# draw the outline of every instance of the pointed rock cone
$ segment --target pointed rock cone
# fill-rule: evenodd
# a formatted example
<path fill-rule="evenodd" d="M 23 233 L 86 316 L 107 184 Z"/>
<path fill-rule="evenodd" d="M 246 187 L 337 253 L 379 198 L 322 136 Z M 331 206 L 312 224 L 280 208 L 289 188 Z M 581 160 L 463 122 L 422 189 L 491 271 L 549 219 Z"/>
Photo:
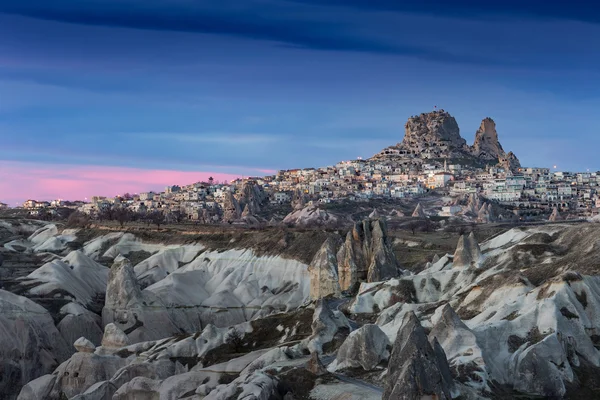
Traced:
<path fill-rule="evenodd" d="M 318 299 L 329 296 L 337 297 L 341 297 L 341 291 L 339 281 L 337 262 L 337 254 L 339 242 L 329 237 L 323 244 L 312 260 L 308 268 L 310 279 L 310 294 L 312 299 Z"/>
<path fill-rule="evenodd" d="M 243 219 L 244 218 L 252 215 L 249 205 L 250 204 L 246 204 L 243 211 L 241 215 Z"/>
<path fill-rule="evenodd" d="M 479 246 L 472 232 L 468 235 L 462 235 L 459 239 L 454 255 L 453 267 L 459 267 L 478 266 L 481 258 L 481 251 Z"/>
<path fill-rule="evenodd" d="M 452 388 L 448 382 L 449 377 L 446 375 L 449 368 L 443 348 L 434 342 L 435 348 L 431 345 L 424 330 L 414 312 L 410 312 L 405 315 L 396 338 L 388 365 L 388 373 L 382 400 L 413 399 L 428 399 L 450 400 Z"/>
<path fill-rule="evenodd" d="M 562 217 L 556 207 L 554 207 L 552 212 L 548 220 L 551 222 L 554 222 L 562 220 Z"/>
<path fill-rule="evenodd" d="M 376 208 L 374 208 L 372 212 L 369 214 L 369 218 L 372 219 L 379 219 L 380 217 L 380 215 Z"/>
<path fill-rule="evenodd" d="M 422 206 L 419 202 L 412 214 L 412 217 L 425 218 L 426 216 L 425 214 Z"/>

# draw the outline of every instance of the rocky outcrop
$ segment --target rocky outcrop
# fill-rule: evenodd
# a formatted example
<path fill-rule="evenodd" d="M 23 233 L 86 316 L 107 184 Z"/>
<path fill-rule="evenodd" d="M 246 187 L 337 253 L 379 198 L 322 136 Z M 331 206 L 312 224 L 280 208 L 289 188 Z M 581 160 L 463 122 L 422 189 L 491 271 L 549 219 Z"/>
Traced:
<path fill-rule="evenodd" d="M 339 241 L 330 236 L 323 244 L 312 260 L 308 268 L 310 276 L 310 294 L 312 299 L 318 299 L 330 296 L 337 297 L 341 297 L 341 291 L 339 281 L 337 260 L 336 255 L 339 245 Z"/>
<path fill-rule="evenodd" d="M 373 369 L 381 362 L 388 359 L 389 355 L 388 349 L 392 346 L 385 334 L 376 324 L 367 324 L 357 330 L 352 332 L 344 342 L 338 351 L 335 361 L 329 366 L 328 370 L 332 372 L 349 368 L 362 368 L 367 371 Z"/>
<path fill-rule="evenodd" d="M 371 213 L 370 213 L 368 217 L 371 219 L 379 219 L 381 217 L 380 214 L 376 208 L 375 207 Z"/>
<path fill-rule="evenodd" d="M 84 337 L 81 337 L 74 342 L 74 347 L 75 347 L 77 351 L 82 352 L 92 353 L 95 351 L 96 347 L 93 343 Z"/>
<path fill-rule="evenodd" d="M 448 381 L 452 378 L 446 375 L 449 368 L 443 350 L 438 346 L 432 347 L 422 326 L 414 313 L 410 312 L 404 316 L 401 327 L 397 335 L 389 362 L 387 378 L 382 399 L 386 400 L 415 399 L 423 399 L 427 398 L 443 400 L 451 400 L 451 388 Z"/>
<path fill-rule="evenodd" d="M 457 150 L 462 150 L 466 149 L 466 142 L 460 135 L 458 124 L 454 118 L 447 112 L 441 110 L 428 113 L 423 113 L 418 116 L 410 117 L 405 125 L 405 134 L 402 143 L 404 147 L 408 148 L 415 154 L 422 152 L 432 152 L 436 158 L 443 157 L 447 157 Z"/>
<path fill-rule="evenodd" d="M 479 245 L 474 236 L 473 231 L 469 235 L 463 234 L 459 239 L 454 255 L 453 267 L 458 267 L 479 266 L 482 254 Z"/>
<path fill-rule="evenodd" d="M 514 153 L 512 151 L 507 154 L 506 155 L 499 158 L 499 163 L 505 170 L 513 172 L 513 173 L 518 171 L 521 166 L 520 162 Z"/>
<path fill-rule="evenodd" d="M 372 230 L 371 237 L 370 261 L 367 279 L 368 282 L 377 282 L 393 278 L 399 275 L 399 270 L 397 261 L 387 237 L 387 230 L 385 224 L 382 220 L 378 220 L 371 223 Z"/>
<path fill-rule="evenodd" d="M 548 220 L 551 222 L 561 221 L 562 219 L 562 217 L 556 207 L 554 207 L 552 212 Z"/>
<path fill-rule="evenodd" d="M 398 276 L 400 272 L 399 265 L 391 247 L 387 234 L 387 228 L 384 221 L 380 219 L 372 221 L 368 219 L 355 224 L 347 234 L 344 242 L 337 254 L 339 281 L 342 290 L 349 290 L 359 283 L 366 280 L 373 282 L 387 279 Z"/>
<path fill-rule="evenodd" d="M 490 390 L 487 385 L 488 377 L 485 363 L 482 352 L 477 340 L 476 336 L 464 323 L 449 304 L 447 304 L 437 309 L 432 318 L 433 327 L 429 334 L 430 341 L 437 340 L 442 348 L 448 360 L 449 365 L 455 376 L 461 376 L 462 381 L 475 388 L 481 390 Z"/>
<path fill-rule="evenodd" d="M 343 220 L 337 215 L 329 212 L 315 205 L 309 205 L 303 208 L 293 211 L 286 216 L 283 221 L 284 224 L 296 227 L 335 227 Z"/>
<path fill-rule="evenodd" d="M 263 203 L 266 201 L 267 197 L 263 190 L 261 186 L 257 184 L 253 181 L 249 182 L 245 182 L 242 187 L 239 200 L 240 207 L 247 208 L 249 214 L 255 215 L 261 211 Z"/>
<path fill-rule="evenodd" d="M 420 218 L 426 218 L 426 216 L 425 214 L 422 206 L 421 203 L 418 203 L 416 207 L 411 216 L 413 217 Z"/>
<path fill-rule="evenodd" d="M 475 135 L 475 140 L 471 150 L 475 156 L 485 160 L 494 161 L 492 160 L 497 160 L 501 157 L 505 156 L 505 153 L 498 139 L 495 122 L 489 117 L 482 120 L 481 124 Z"/>
<path fill-rule="evenodd" d="M 319 300 L 315 309 L 311 326 L 312 332 L 311 336 L 305 340 L 306 347 L 311 353 L 315 352 L 319 354 L 323 354 L 323 347 L 330 344 L 334 339 L 340 335 L 348 335 L 350 328 L 349 323 L 345 315 L 341 312 L 330 308 L 326 300 Z"/>
<path fill-rule="evenodd" d="M 231 191 L 226 192 L 222 207 L 223 209 L 223 221 L 229 223 L 239 219 L 241 216 L 242 211 L 240 205 L 235 197 Z"/>
<path fill-rule="evenodd" d="M 51 372 L 74 352 L 71 344 L 67 345 L 58 331 L 50 314 L 41 306 L 28 299 L 0 289 L 0 393 L 8 399 L 12 398 L 20 391 L 22 386 L 36 378 Z"/>
<path fill-rule="evenodd" d="M 133 268 L 128 260 L 124 258 L 114 263 L 110 271 L 106 293 L 105 306 L 102 311 L 103 322 L 106 326 L 112 323 L 122 331 L 126 333 L 129 339 L 133 343 L 163 338 L 182 332 L 179 328 L 175 325 L 165 305 L 151 292 L 141 290 L 137 281 Z"/>
<path fill-rule="evenodd" d="M 405 134 L 402 142 L 394 146 L 390 146 L 373 157 L 376 158 L 400 158 L 403 164 L 419 169 L 423 160 L 434 159 L 438 160 L 442 159 L 451 160 L 455 163 L 480 166 L 500 164 L 514 172 L 521 166 L 518 160 L 512 152 L 506 153 L 499 142 L 494 121 L 490 118 L 484 118 L 477 132 L 473 146 L 467 146 L 465 139 L 461 137 L 457 122 L 450 114 L 443 110 L 430 112 L 410 117 L 405 125 Z"/>

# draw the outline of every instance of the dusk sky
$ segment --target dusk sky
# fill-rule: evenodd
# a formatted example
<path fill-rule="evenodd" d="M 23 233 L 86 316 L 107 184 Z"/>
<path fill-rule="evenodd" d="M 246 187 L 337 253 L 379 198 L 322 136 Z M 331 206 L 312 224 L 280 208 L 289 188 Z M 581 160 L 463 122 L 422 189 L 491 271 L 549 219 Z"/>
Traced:
<path fill-rule="evenodd" d="M 524 166 L 556 166 L 561 170 L 598 170 L 600 59 L 600 7 L 587 2 L 446 0 L 413 2 L 377 0 L 224 0 L 214 1 L 170 0 L 75 0 L 0 1 L 0 201 L 14 205 L 27 199 L 71 199 L 163 188 L 167 184 L 185 184 L 213 177 L 221 180 L 250 175 L 263 175 L 279 169 L 323 166 L 359 156 L 369 157 L 383 148 L 401 141 L 407 117 L 439 107 L 451 113 L 457 120 L 463 136 L 470 144 L 483 117 L 493 117 L 504 149 L 514 151 Z"/>

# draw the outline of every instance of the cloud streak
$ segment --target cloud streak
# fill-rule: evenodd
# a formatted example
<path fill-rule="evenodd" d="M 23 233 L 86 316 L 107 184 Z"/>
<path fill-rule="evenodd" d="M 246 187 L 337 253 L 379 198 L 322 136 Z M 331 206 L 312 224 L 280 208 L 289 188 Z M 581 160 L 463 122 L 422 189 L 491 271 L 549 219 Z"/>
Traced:
<path fill-rule="evenodd" d="M 128 0 L 112 0 L 77 2 L 62 0 L 54 0 L 50 6 L 46 1 L 35 0 L 25 0 L 0 4 L 0 13 L 16 15 L 44 20 L 94 26 L 120 27 L 146 30 L 201 33 L 273 42 L 282 47 L 288 48 L 381 54 L 406 56 L 431 61 L 438 61 L 462 64 L 496 64 L 502 61 L 455 53 L 438 47 L 421 44 L 417 45 L 407 38 L 381 35 L 376 26 L 368 25 L 353 12 L 350 19 L 339 13 L 330 12 L 325 8 L 297 3 L 282 2 L 266 5 L 262 2 L 250 0 L 240 7 L 238 2 L 225 0 L 208 6 L 199 2 L 168 2 L 164 0 L 154 0 L 143 2 Z"/>
<path fill-rule="evenodd" d="M 291 0 L 296 3 L 303 4 L 349 8 L 355 8 L 368 11 L 388 11 L 418 13 L 448 17 L 475 18 L 501 17 L 506 18 L 528 18 L 573 20 L 591 23 L 600 23 L 600 7 L 597 3 L 586 0 L 578 0 L 567 2 L 556 0 L 494 0 L 490 1 L 470 0 L 456 0 L 452 1 L 442 0 L 401 1 L 393 0 Z"/>

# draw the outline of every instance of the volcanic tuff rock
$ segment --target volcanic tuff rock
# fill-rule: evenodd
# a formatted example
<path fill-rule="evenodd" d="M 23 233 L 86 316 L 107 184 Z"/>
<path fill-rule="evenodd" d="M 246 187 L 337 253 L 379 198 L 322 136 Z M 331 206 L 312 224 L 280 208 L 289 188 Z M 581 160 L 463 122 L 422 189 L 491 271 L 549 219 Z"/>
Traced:
<path fill-rule="evenodd" d="M 414 312 L 409 312 L 404 316 L 401 327 L 397 335 L 389 362 L 388 373 L 382 400 L 391 400 L 433 398 L 443 400 L 451 399 L 451 388 L 448 381 L 450 378 L 446 375 L 449 369 L 445 354 L 439 345 L 431 345 L 424 330 Z"/>
<path fill-rule="evenodd" d="M 454 255 L 453 266 L 458 267 L 478 266 L 482 255 L 479 245 L 476 240 L 472 232 L 468 235 L 462 235 L 459 239 Z"/>
<path fill-rule="evenodd" d="M 240 205 L 235 197 L 232 192 L 227 192 L 224 199 L 223 206 L 223 221 L 231 222 L 240 218 L 242 211 Z"/>
<path fill-rule="evenodd" d="M 366 219 L 361 222 L 355 223 L 353 228 L 347 234 L 344 242 L 337 254 L 339 283 L 342 290 L 347 290 L 362 281 L 368 280 L 370 282 L 378 281 L 398 276 L 400 272 L 398 262 L 392 250 L 387 233 L 387 227 L 382 219 L 372 220 Z"/>
<path fill-rule="evenodd" d="M 488 160 L 499 160 L 499 157 L 502 157 L 506 154 L 498 140 L 495 123 L 490 117 L 483 119 L 479 128 L 476 133 L 475 140 L 472 149 L 474 155 L 480 158 Z"/>
<path fill-rule="evenodd" d="M 74 350 L 71 346 L 66 344 L 56 327 L 50 314 L 41 306 L 28 299 L 0 289 L 0 393 L 10 399 L 20 390 L 22 385 L 41 375 L 52 372 L 60 363 L 67 359 Z"/>
<path fill-rule="evenodd" d="M 557 208 L 555 206 L 549 218 L 549 221 L 553 222 L 560 221 L 562 218 Z"/>
<path fill-rule="evenodd" d="M 121 330 L 125 332 L 132 342 L 137 342 L 162 338 L 181 332 L 173 322 L 164 304 L 152 292 L 140 290 L 134 270 L 128 259 L 124 258 L 120 261 L 115 262 L 110 271 L 106 293 L 105 306 L 102 311 L 103 321 L 106 325 L 113 323 Z"/>
<path fill-rule="evenodd" d="M 421 203 L 418 203 L 416 207 L 411 216 L 413 217 L 422 218 L 426 218 L 426 216 L 425 214 L 422 206 Z"/>
<path fill-rule="evenodd" d="M 410 117 L 405 125 L 405 133 L 402 145 L 410 149 L 415 154 L 425 151 L 433 151 L 437 157 L 441 157 L 446 156 L 457 150 L 466 150 L 467 147 L 466 142 L 460 135 L 459 128 L 455 118 L 445 111 L 436 111 L 428 113 L 423 113 L 418 116 Z"/>
<path fill-rule="evenodd" d="M 343 331 L 349 332 L 350 326 L 348 321 L 344 314 L 337 310 L 332 310 L 326 300 L 318 300 L 314 313 L 311 326 L 312 330 L 312 334 L 305 342 L 308 349 L 311 353 L 315 352 L 319 354 L 323 354 L 323 346 L 332 342 L 337 335 Z"/>
<path fill-rule="evenodd" d="M 338 351 L 335 361 L 330 365 L 328 369 L 333 372 L 347 368 L 355 368 L 360 367 L 366 370 L 372 370 L 382 361 L 387 359 L 389 355 L 388 347 L 392 347 L 390 341 L 380 327 L 374 324 L 367 324 L 357 330 L 352 332 L 344 342 Z"/>
<path fill-rule="evenodd" d="M 505 170 L 514 172 L 518 170 L 521 166 L 520 162 L 516 156 L 512 151 L 508 152 L 504 157 L 500 157 L 499 163 Z"/>
<path fill-rule="evenodd" d="M 311 298 L 316 299 L 329 296 L 340 297 L 341 293 L 339 282 L 336 254 L 339 244 L 335 239 L 330 237 L 323 244 L 313 259 L 308 268 L 310 276 L 310 292 Z"/>
<path fill-rule="evenodd" d="M 461 137 L 458 125 L 454 117 L 442 110 L 430 112 L 410 117 L 405 125 L 405 134 L 402 142 L 394 146 L 389 147 L 383 150 L 375 156 L 376 158 L 397 157 L 404 159 L 403 163 L 418 164 L 419 160 L 432 159 L 453 159 L 453 162 L 471 165 L 473 161 L 480 166 L 492 164 L 499 164 L 515 172 L 520 166 L 519 161 L 512 152 L 506 153 L 499 142 L 494 120 L 485 117 L 476 133 L 476 137 L 473 146 L 468 146 L 465 140 Z"/>

